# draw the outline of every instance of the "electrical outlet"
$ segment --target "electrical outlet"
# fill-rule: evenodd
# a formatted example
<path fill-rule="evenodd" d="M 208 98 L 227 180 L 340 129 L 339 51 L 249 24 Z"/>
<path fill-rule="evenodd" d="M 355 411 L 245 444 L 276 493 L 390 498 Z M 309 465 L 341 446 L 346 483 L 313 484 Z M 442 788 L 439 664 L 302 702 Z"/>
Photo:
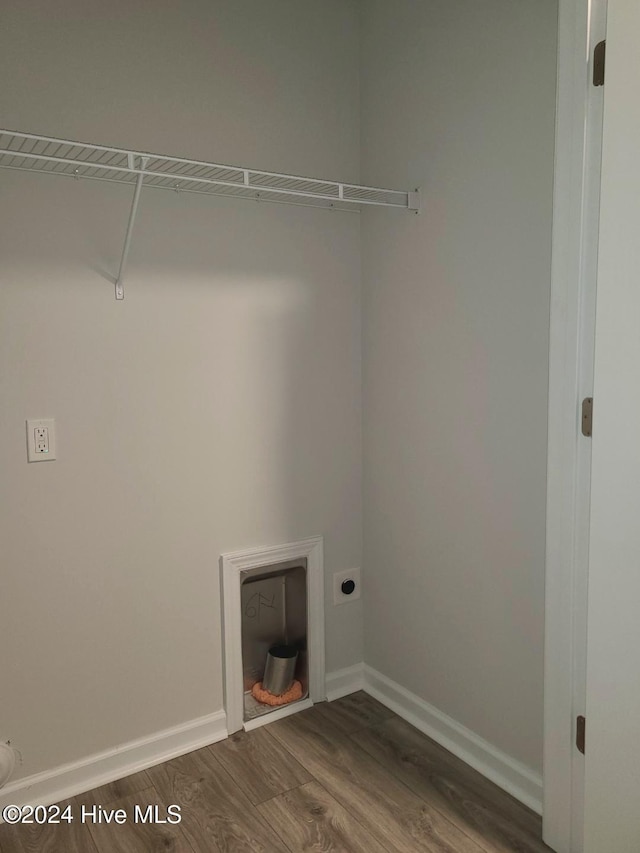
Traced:
<path fill-rule="evenodd" d="M 56 456 L 55 431 L 55 419 L 30 419 L 26 421 L 27 427 L 27 457 L 29 462 L 48 461 L 55 460 Z"/>
<path fill-rule="evenodd" d="M 40 454 L 49 453 L 49 429 L 45 426 L 41 426 L 39 427 L 35 427 L 34 431 L 35 439 L 35 453 Z"/>
<path fill-rule="evenodd" d="M 361 598 L 361 578 L 360 567 L 339 572 L 333 575 L 333 599 L 334 605 L 344 604 Z"/>

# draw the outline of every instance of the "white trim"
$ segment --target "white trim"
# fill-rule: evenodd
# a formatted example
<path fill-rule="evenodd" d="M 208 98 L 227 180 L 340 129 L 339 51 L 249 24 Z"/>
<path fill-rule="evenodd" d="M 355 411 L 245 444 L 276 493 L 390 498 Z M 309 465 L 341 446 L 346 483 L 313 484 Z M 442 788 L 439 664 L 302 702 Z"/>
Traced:
<path fill-rule="evenodd" d="M 124 744 L 118 747 L 36 774 L 18 780 L 5 786 L 0 792 L 0 810 L 7 805 L 49 805 L 71 797 L 164 762 L 181 755 L 227 738 L 226 718 L 223 710 L 214 713 Z"/>
<path fill-rule="evenodd" d="M 558 68 L 554 188 L 550 335 L 546 552 L 543 776 L 543 838 L 557 853 L 579 853 L 581 848 L 583 766 L 573 747 L 575 714 L 584 712 L 584 674 L 586 654 L 586 590 L 590 456 L 590 448 L 580 433 L 579 400 L 592 394 L 593 315 L 596 269 L 594 245 L 597 240 L 597 212 L 597 190 L 599 183 L 598 111 L 592 104 L 603 92 L 594 92 L 588 78 L 591 46 L 603 36 L 604 0 L 560 0 L 558 35 Z M 590 29 L 596 26 L 601 30 L 599 38 Z"/>
<path fill-rule="evenodd" d="M 365 691 L 419 730 L 428 736 L 540 815 L 542 809 L 542 777 L 520 762 L 514 759 L 414 694 L 369 666 L 364 665 Z"/>
<path fill-rule="evenodd" d="M 327 674 L 326 679 L 326 688 L 327 700 L 330 702 L 365 688 L 364 667 L 364 663 L 359 663 L 352 666 L 341 669 Z"/>
<path fill-rule="evenodd" d="M 325 700 L 324 590 L 323 538 L 319 536 L 287 544 L 239 551 L 222 555 L 220 559 L 222 584 L 225 678 L 225 702 L 228 732 L 232 733 L 243 728 L 243 675 L 241 637 L 241 604 L 240 573 L 246 570 L 306 558 L 307 568 L 307 629 L 309 680 L 309 697 L 312 702 Z M 265 715 L 265 722 L 269 722 L 275 718 L 272 713 Z"/>

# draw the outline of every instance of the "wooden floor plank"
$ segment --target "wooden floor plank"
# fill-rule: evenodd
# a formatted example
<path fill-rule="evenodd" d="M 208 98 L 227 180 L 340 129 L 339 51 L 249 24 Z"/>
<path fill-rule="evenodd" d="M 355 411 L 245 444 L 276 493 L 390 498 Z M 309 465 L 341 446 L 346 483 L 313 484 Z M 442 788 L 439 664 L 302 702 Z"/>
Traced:
<path fill-rule="evenodd" d="M 298 759 L 323 787 L 361 823 L 376 828 L 376 835 L 382 844 L 396 853 L 415 853 L 423 850 L 432 853 L 479 853 L 482 849 L 470 838 L 419 797 L 346 736 L 336 737 L 334 727 L 326 725 L 325 715 L 315 707 L 271 724 L 270 731 Z"/>
<path fill-rule="evenodd" d="M 58 824 L 27 824 L 11 825 L 3 824 L 0 828 L 0 841 L 2 853 L 98 853 L 92 840 L 88 826 L 80 821 L 80 805 L 73 799 L 58 803 L 61 811 L 70 805 L 73 820 L 70 824 L 63 820 Z"/>
<path fill-rule="evenodd" d="M 378 724 L 394 716 L 393 712 L 388 709 L 374 698 L 362 691 L 354 693 L 331 702 L 318 703 L 315 707 L 340 729 L 347 733 L 351 733 L 372 725 Z"/>
<path fill-rule="evenodd" d="M 3 837 L 7 837 L 7 833 L 5 831 L 5 824 L 0 825 L 0 853 L 5 853 L 5 849 L 3 849 L 2 842 Z M 16 847 L 10 851 L 8 847 L 6 849 L 6 853 L 22 853 L 22 851 L 18 851 Z"/>
<path fill-rule="evenodd" d="M 550 850 L 541 840 L 541 821 L 537 816 L 450 753 L 443 756 L 443 749 L 403 720 L 396 718 L 376 727 L 357 732 L 352 737 L 361 747 L 424 800 L 432 804 L 490 853 L 543 853 Z"/>
<path fill-rule="evenodd" d="M 127 822 L 123 824 L 95 822 L 89 822 L 88 827 L 98 853 L 135 853 L 157 851 L 164 851 L 168 853 L 194 853 L 179 824 L 160 823 L 136 821 L 136 805 L 144 815 L 149 806 L 158 806 L 158 817 L 165 820 L 167 803 L 153 787 L 144 790 L 112 802 L 107 809 L 124 809 L 127 814 Z"/>
<path fill-rule="evenodd" d="M 17 835 L 16 827 L 4 824 L 0 826 L 0 853 L 24 853 L 24 849 L 20 843 L 19 837 Z"/>
<path fill-rule="evenodd" d="M 209 747 L 213 754 L 251 801 L 255 805 L 293 788 L 312 781 L 312 777 L 287 750 L 283 749 L 277 740 L 268 732 L 266 726 L 249 732 L 238 732 L 227 739 Z"/>
<path fill-rule="evenodd" d="M 142 771 L 93 789 L 76 797 L 77 801 L 87 806 L 100 805 L 106 806 L 117 800 L 133 795 L 152 787 L 152 783 L 145 771 Z"/>
<path fill-rule="evenodd" d="M 371 738 L 366 731 L 355 733 L 352 738 L 362 745 L 371 744 L 367 749 L 383 750 L 388 757 L 403 752 L 405 764 L 415 763 L 418 767 L 423 760 L 440 768 L 443 772 L 475 790 L 480 797 L 492 808 L 520 825 L 534 835 L 541 835 L 542 823 L 541 817 L 470 766 L 395 714 L 392 719 L 371 729 L 372 733 Z"/>
<path fill-rule="evenodd" d="M 378 842 L 372 833 L 366 829 L 318 783 L 314 781 L 279 795 L 261 804 L 258 809 L 291 850 L 297 853 L 339 851 L 343 853 L 386 853 L 387 849 Z"/>
<path fill-rule="evenodd" d="M 250 801 L 216 759 L 207 747 L 153 768 L 147 771 L 155 786 L 166 802 L 179 804 L 182 809 L 183 820 L 181 826 L 195 853 L 287 853 L 287 848 L 262 817 Z"/>
<path fill-rule="evenodd" d="M 406 737 L 421 751 L 426 751 L 434 762 L 442 765 L 450 773 L 460 777 L 464 782 L 472 785 L 489 805 L 534 834 L 541 835 L 542 821 L 541 817 L 460 759 L 395 714 L 392 719 L 382 726 L 391 732 L 391 739 L 398 737 L 397 748 L 400 749 Z"/>
<path fill-rule="evenodd" d="M 541 840 L 541 819 L 469 766 L 362 692 L 333 702 L 316 704 L 313 708 L 93 790 L 72 800 L 73 824 L 13 826 L 0 825 L 0 853 L 136 853 L 162 851 L 177 853 L 303 853 L 307 851 L 353 853 L 550 853 Z M 161 818 L 172 803 L 182 806 L 181 824 L 132 824 L 134 806 L 159 806 Z M 81 823 L 81 806 L 125 807 L 129 819 L 125 825 Z"/>

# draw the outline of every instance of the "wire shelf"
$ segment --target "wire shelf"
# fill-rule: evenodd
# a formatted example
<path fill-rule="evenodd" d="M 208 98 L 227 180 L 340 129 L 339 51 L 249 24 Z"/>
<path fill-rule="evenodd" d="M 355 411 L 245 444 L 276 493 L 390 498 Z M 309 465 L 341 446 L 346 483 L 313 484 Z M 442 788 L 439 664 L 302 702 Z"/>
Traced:
<path fill-rule="evenodd" d="M 404 191 L 363 186 L 313 178 L 276 173 L 78 142 L 7 130 L 0 130 L 0 168 L 52 174 L 68 177 L 129 184 L 134 187 L 134 191 L 123 250 L 115 286 L 116 300 L 124 299 L 123 282 L 141 190 L 147 187 L 174 191 L 226 196 L 286 204 L 293 204 L 356 212 L 365 204 L 404 209 L 419 213 L 419 191 Z"/>
<path fill-rule="evenodd" d="M 0 129 L 0 168 L 49 173 L 68 177 L 108 181 L 135 185 L 141 176 L 143 187 L 237 197 L 263 201 L 310 204 L 315 207 L 347 210 L 372 205 L 417 211 L 416 193 L 412 192 L 363 186 L 313 178 L 283 174 L 121 149 Z"/>

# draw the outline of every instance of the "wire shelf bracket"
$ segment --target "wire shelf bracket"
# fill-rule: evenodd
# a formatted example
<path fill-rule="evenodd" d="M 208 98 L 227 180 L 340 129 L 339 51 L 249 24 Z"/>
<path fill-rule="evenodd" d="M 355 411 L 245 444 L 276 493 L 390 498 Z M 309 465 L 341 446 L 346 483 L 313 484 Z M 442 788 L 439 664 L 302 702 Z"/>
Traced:
<path fill-rule="evenodd" d="M 401 209 L 418 214 L 421 209 L 420 191 L 395 190 L 271 172 L 91 144 L 8 130 L 0 130 L 0 168 L 52 174 L 69 177 L 128 184 L 134 188 L 124 245 L 115 287 L 117 300 L 124 299 L 124 279 L 142 187 L 308 206 L 334 210 L 358 212 L 367 205 Z"/>
<path fill-rule="evenodd" d="M 144 171 L 147 165 L 148 159 L 143 157 L 141 160 L 141 165 L 136 182 L 127 228 L 117 279 L 115 285 L 115 294 L 116 300 L 120 300 L 124 299 L 124 286 L 123 281 L 131 242 L 132 234 L 144 178 Z M 135 158 L 131 154 L 130 159 L 131 168 L 135 168 Z"/>

